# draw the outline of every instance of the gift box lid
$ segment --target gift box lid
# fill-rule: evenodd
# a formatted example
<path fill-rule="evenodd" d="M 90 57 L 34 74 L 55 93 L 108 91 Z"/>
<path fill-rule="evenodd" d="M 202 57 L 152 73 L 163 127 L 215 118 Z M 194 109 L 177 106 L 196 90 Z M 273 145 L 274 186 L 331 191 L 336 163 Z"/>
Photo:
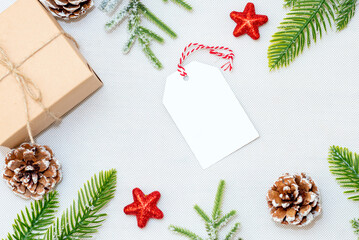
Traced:
<path fill-rule="evenodd" d="M 72 108 L 101 86 L 101 82 L 94 73 L 78 50 L 74 42 L 64 34 L 63 29 L 41 3 L 36 0 L 18 0 L 6 10 L 0 14 L 0 47 L 5 50 L 9 58 L 14 65 L 19 65 L 18 70 L 37 85 L 41 92 L 43 104 L 57 116 L 61 116 Z M 0 83 L 0 145 L 12 147 L 26 140 L 27 135 L 26 128 L 26 116 L 24 108 L 24 101 L 21 88 L 12 74 L 6 75 L 10 70 L 0 64 L 0 77 L 7 76 Z M 32 129 L 35 136 L 54 121 L 37 102 L 27 96 Z"/>

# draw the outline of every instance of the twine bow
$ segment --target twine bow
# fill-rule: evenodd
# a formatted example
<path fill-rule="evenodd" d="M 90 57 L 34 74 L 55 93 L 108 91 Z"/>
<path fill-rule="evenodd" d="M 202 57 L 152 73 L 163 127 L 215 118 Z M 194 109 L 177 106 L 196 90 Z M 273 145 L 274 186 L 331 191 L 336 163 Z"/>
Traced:
<path fill-rule="evenodd" d="M 31 54 L 18 64 L 14 64 L 10 59 L 8 55 L 4 49 L 0 47 L 0 64 L 5 67 L 9 72 L 0 78 L 0 82 L 8 76 L 13 75 L 20 87 L 22 92 L 25 111 L 27 122 L 26 124 L 27 130 L 31 143 L 35 143 L 31 128 L 30 121 L 30 116 L 28 106 L 27 95 L 34 101 L 50 116 L 57 122 L 62 120 L 58 117 L 45 106 L 42 101 L 42 95 L 41 91 L 37 85 L 31 79 L 26 77 L 19 69 L 25 62 L 49 44 L 54 40 L 61 35 L 65 36 L 74 42 L 78 48 L 78 43 L 68 34 L 64 32 L 61 32 L 55 36 L 48 41 L 38 49 Z"/>

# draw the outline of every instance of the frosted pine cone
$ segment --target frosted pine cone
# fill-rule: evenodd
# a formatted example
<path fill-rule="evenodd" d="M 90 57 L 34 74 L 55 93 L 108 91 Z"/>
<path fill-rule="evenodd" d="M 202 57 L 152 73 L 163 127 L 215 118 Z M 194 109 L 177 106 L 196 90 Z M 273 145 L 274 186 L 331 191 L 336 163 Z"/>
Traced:
<path fill-rule="evenodd" d="M 321 213 L 320 197 L 320 193 L 314 181 L 304 173 L 292 175 L 286 173 L 278 179 L 268 192 L 267 197 L 268 204 L 273 220 L 280 223 L 300 226 L 304 226 L 308 224 L 317 216 Z"/>
<path fill-rule="evenodd" d="M 87 13 L 87 11 L 93 7 L 93 0 L 40 0 L 49 10 L 55 17 L 58 17 L 67 20 L 72 19 L 76 19 L 83 15 Z"/>
<path fill-rule="evenodd" d="M 14 193 L 26 199 L 42 199 L 43 195 L 54 188 L 61 180 L 61 176 L 60 165 L 57 160 L 53 157 L 53 153 L 49 147 L 35 144 L 25 143 L 18 148 L 14 149 L 8 153 L 5 159 L 5 168 L 3 176 Z"/>

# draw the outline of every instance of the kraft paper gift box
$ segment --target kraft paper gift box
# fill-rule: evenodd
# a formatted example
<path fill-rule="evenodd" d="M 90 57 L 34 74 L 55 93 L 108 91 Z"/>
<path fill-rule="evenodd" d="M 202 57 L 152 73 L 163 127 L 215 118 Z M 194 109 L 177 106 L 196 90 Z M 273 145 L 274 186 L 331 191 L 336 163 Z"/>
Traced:
<path fill-rule="evenodd" d="M 59 24 L 37 0 L 19 0 L 0 14 L 0 46 L 6 53 L 9 59 L 14 65 L 18 65 L 17 70 L 24 76 L 36 84 L 42 95 L 42 104 L 59 118 L 100 87 L 102 83 L 86 62 L 73 41 L 63 31 Z M 0 108 L 0 146 L 14 147 L 29 139 L 26 126 L 27 120 L 22 89 L 13 73 L 9 73 L 9 67 L 0 65 Z M 33 135 L 36 135 L 53 123 L 54 119 L 33 99 L 26 95 L 31 126 Z"/>

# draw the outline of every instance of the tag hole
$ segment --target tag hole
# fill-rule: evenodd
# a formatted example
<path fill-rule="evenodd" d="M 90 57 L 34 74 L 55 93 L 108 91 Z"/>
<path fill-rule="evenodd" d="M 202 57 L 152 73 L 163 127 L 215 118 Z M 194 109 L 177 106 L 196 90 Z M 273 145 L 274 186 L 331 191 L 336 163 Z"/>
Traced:
<path fill-rule="evenodd" d="M 189 76 L 187 75 L 183 77 L 184 82 L 185 81 L 188 81 L 189 80 Z"/>

